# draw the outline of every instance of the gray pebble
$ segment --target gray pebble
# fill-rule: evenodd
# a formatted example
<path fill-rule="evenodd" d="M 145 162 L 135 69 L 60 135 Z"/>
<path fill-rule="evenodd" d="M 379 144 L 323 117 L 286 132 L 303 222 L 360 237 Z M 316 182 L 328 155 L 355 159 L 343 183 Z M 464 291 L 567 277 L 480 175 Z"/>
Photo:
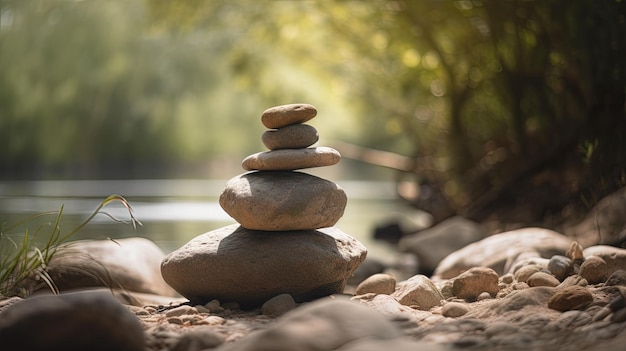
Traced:
<path fill-rule="evenodd" d="M 567 257 L 559 255 L 553 255 L 548 263 L 548 269 L 559 281 L 563 281 L 569 274 L 572 267 L 573 261 Z"/>
<path fill-rule="evenodd" d="M 294 124 L 278 129 L 268 130 L 262 134 L 262 142 L 269 150 L 306 148 L 314 144 L 318 141 L 319 137 L 317 130 L 312 126 L 305 124 Z"/>
<path fill-rule="evenodd" d="M 284 314 L 284 313 L 293 309 L 297 306 L 293 298 L 290 294 L 281 294 L 272 298 L 264 303 L 261 308 L 263 315 L 269 315 L 276 316 Z"/>

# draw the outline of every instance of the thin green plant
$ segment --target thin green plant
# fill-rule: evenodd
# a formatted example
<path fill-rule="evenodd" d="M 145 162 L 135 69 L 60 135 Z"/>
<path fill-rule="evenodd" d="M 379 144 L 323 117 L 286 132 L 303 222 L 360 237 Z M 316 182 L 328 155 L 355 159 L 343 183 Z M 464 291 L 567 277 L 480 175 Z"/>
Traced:
<path fill-rule="evenodd" d="M 59 250 L 61 245 L 70 239 L 90 222 L 99 214 L 104 214 L 116 222 L 132 224 L 134 228 L 142 223 L 135 218 L 132 208 L 126 199 L 119 195 L 114 194 L 107 197 L 99 205 L 84 221 L 66 233 L 62 233 L 60 223 L 63 213 L 63 206 L 57 211 L 38 213 L 27 217 L 13 224 L 6 226 L 0 223 L 0 296 L 27 296 L 30 292 L 22 283 L 28 279 L 42 280 L 53 292 L 58 293 L 53 281 L 47 273 L 46 269 L 51 259 Z M 119 219 L 104 211 L 104 207 L 114 202 L 121 202 L 129 212 L 130 220 Z M 17 235 L 10 233 L 15 229 L 32 222 L 39 218 L 56 214 L 54 222 L 39 226 L 33 233 L 27 228 Z M 51 228 L 47 238 L 42 244 L 38 244 L 36 239 L 42 236 L 46 228 Z M 19 236 L 19 241 L 13 238 Z"/>

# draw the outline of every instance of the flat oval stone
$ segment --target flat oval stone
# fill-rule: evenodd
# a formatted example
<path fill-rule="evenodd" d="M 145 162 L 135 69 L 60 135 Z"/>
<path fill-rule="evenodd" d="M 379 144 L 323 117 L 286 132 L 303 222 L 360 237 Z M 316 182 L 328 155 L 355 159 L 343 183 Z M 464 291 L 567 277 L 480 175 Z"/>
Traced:
<path fill-rule="evenodd" d="M 270 150 L 306 148 L 314 144 L 319 140 L 319 136 L 317 130 L 312 126 L 305 124 L 296 124 L 276 129 L 268 130 L 262 134 L 262 143 Z"/>
<path fill-rule="evenodd" d="M 559 290 L 552 296 L 548 302 L 548 307 L 552 309 L 564 312 L 564 311 L 568 311 L 573 309 L 580 308 L 580 306 L 593 301 L 593 296 L 589 290 L 585 287 L 577 286 L 573 286 L 565 288 Z"/>
<path fill-rule="evenodd" d="M 219 199 L 219 203 L 226 212 L 244 227 L 249 229 L 273 231 L 315 229 L 333 226 L 343 215 L 347 201 L 347 197 L 344 190 L 335 183 L 306 173 L 286 171 L 274 172 L 261 172 L 248 173 L 237 176 L 228 181 Z"/>
<path fill-rule="evenodd" d="M 274 150 L 256 153 L 245 158 L 242 163 L 242 167 L 246 170 L 265 170 L 269 171 L 288 170 L 292 170 L 317 167 L 331 166 L 339 162 L 341 156 L 338 151 L 329 147 L 313 147 L 315 148 L 288 149 Z"/>
<path fill-rule="evenodd" d="M 262 113 L 261 120 L 264 126 L 271 129 L 281 128 L 289 125 L 303 123 L 313 118 L 317 115 L 317 111 L 315 107 L 309 104 L 290 104 L 286 105 L 283 105 L 270 108 L 266 110 Z"/>
<path fill-rule="evenodd" d="M 529 286 L 534 287 L 543 286 L 554 287 L 559 286 L 560 282 L 557 278 L 550 274 L 541 271 L 533 274 L 528 278 L 527 283 Z"/>
<path fill-rule="evenodd" d="M 180 248 L 167 255 L 160 266 L 164 280 L 181 294 L 197 305 L 215 299 L 225 302 L 237 302 L 244 307 L 259 306 L 270 299 L 281 294 L 289 294 L 299 303 L 335 293 L 342 293 L 348 279 L 365 258 L 367 250 L 359 241 L 334 227 L 315 230 L 306 230 L 274 232 L 249 230 L 235 224 L 214 230 L 196 237 Z"/>

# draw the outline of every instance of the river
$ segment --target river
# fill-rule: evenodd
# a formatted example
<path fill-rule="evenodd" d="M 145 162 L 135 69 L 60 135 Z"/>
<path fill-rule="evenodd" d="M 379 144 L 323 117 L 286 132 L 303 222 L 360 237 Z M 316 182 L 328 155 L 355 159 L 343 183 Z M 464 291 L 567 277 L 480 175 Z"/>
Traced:
<path fill-rule="evenodd" d="M 175 249 L 198 235 L 236 222 L 223 211 L 218 202 L 218 198 L 227 180 L 208 180 L 178 179 L 173 180 L 102 180 L 20 181 L 0 182 L 0 223 L 13 223 L 34 213 L 57 211 L 63 206 L 61 229 L 63 233 L 73 228 L 90 215 L 103 199 L 112 194 L 120 194 L 131 204 L 135 215 L 143 224 L 135 229 L 131 225 L 116 223 L 104 214 L 99 214 L 72 239 L 116 239 L 134 236 L 146 237 L 154 241 L 167 253 Z M 357 181 L 346 180 L 337 182 L 348 194 L 348 202 L 344 215 L 335 226 L 358 239 L 368 248 L 368 255 L 384 260 L 392 256 L 395 250 L 386 244 L 372 239 L 374 226 L 395 217 L 400 217 L 418 225 L 425 225 L 428 219 L 424 214 L 407 206 L 395 197 L 394 183 L 382 181 Z M 129 219 L 127 210 L 120 203 L 113 203 L 104 208 L 106 212 L 118 218 Z M 28 224 L 29 233 L 33 233 L 43 224 L 42 237 L 47 233 L 45 223 L 54 222 L 56 215 L 50 215 Z M 24 232 L 24 227 L 18 231 Z"/>

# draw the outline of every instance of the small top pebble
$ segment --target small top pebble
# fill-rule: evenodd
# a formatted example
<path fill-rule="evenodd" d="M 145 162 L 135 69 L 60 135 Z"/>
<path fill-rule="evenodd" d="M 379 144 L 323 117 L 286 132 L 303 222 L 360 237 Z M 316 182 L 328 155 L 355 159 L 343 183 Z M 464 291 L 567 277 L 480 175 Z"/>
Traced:
<path fill-rule="evenodd" d="M 262 113 L 261 120 L 264 126 L 271 129 L 276 129 L 290 125 L 303 123 L 309 121 L 317 115 L 317 111 L 315 107 L 309 104 L 291 104 L 287 105 L 283 105 L 270 108 L 266 110 Z"/>

